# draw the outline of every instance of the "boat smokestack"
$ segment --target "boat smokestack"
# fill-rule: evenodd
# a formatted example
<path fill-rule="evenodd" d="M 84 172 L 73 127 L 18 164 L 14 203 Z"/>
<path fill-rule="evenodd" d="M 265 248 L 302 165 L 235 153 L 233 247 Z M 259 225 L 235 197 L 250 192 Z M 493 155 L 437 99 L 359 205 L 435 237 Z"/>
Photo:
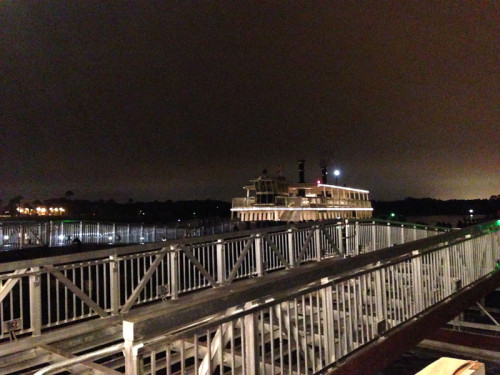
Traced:
<path fill-rule="evenodd" d="M 323 184 L 327 184 L 327 168 L 326 164 L 327 164 L 325 160 L 321 160 L 320 163 L 322 178 L 322 182 Z"/>
<path fill-rule="evenodd" d="M 298 160 L 298 164 L 299 178 L 299 183 L 304 183 L 305 181 L 305 173 L 304 168 L 305 160 Z"/>

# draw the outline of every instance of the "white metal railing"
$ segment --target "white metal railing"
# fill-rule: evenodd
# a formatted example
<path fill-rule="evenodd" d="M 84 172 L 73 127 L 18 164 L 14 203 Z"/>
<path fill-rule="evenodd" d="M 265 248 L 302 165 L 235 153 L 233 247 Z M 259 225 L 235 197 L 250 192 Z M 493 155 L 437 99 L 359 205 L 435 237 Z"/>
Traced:
<path fill-rule="evenodd" d="M 391 249 L 385 249 L 369 255 L 364 262 L 350 268 L 348 259 L 343 260 L 347 273 L 337 267 L 316 267 L 300 273 L 299 281 L 293 273 L 274 282 L 273 287 L 268 289 L 255 285 L 260 292 L 260 297 L 249 300 L 240 292 L 229 308 L 223 304 L 227 297 L 223 294 L 211 301 L 212 306 L 223 306 L 218 317 L 211 310 L 210 320 L 203 309 L 193 309 L 197 313 L 185 317 L 179 316 L 171 326 L 158 325 L 154 315 L 146 314 L 124 319 L 123 343 L 82 356 L 80 360 L 72 359 L 40 370 L 37 374 L 48 373 L 52 369 L 82 362 L 89 358 L 95 358 L 105 351 L 120 357 L 120 367 L 127 375 L 144 374 L 266 374 L 313 374 L 344 359 L 360 348 L 385 336 L 388 331 L 414 318 L 420 313 L 480 279 L 492 276 L 496 259 L 500 258 L 500 222 L 488 226 L 471 228 Z M 316 275 L 316 282 L 310 282 L 310 277 L 301 278 L 310 273 Z M 374 262 L 379 253 L 383 262 Z M 388 235 L 391 231 L 384 228 L 383 233 Z M 263 285 L 271 286 L 262 278 Z M 169 314 L 177 313 L 174 308 Z"/>
<path fill-rule="evenodd" d="M 349 222 L 351 223 L 304 224 L 293 227 L 279 227 L 207 237 L 194 238 L 123 247 L 38 259 L 0 264 L 0 338 L 6 340 L 13 335 L 39 334 L 43 330 L 88 318 L 107 317 L 129 311 L 133 306 L 169 298 L 176 298 L 181 294 L 209 287 L 224 285 L 239 279 L 261 276 L 268 272 L 295 267 L 303 263 L 317 261 L 334 256 L 352 256 L 440 233 L 434 229 L 374 222 Z"/>
<path fill-rule="evenodd" d="M 0 222 L 0 250 L 11 250 L 42 246 L 55 247 L 72 245 L 77 238 L 82 244 L 97 244 L 116 245 L 140 243 L 151 243 L 175 239 L 180 239 L 188 237 L 196 237 L 208 234 L 225 233 L 232 231 L 234 223 L 228 221 L 207 227 L 201 225 L 195 226 L 167 226 L 136 224 L 127 224 L 63 220 L 61 221 L 31 222 Z"/>
<path fill-rule="evenodd" d="M 311 374 L 333 364 L 363 346 L 379 338 L 387 331 L 409 320 L 463 288 L 488 275 L 494 270 L 495 261 L 500 255 L 500 231 L 497 223 L 496 229 L 447 241 L 425 245 L 418 250 L 409 249 L 404 257 L 398 256 L 386 263 L 367 268 L 361 267 L 346 276 L 332 270 L 332 277 L 322 277 L 316 284 L 290 290 L 287 286 L 287 280 L 283 280 L 282 293 L 273 294 L 263 291 L 261 298 L 228 310 L 220 317 L 194 324 L 195 320 L 176 327 L 175 333 L 159 332 L 156 337 L 144 336 L 134 340 L 136 318 L 124 326 L 126 374 L 194 373 L 201 374 L 234 373 L 249 374 Z"/>
<path fill-rule="evenodd" d="M 347 198 L 348 197 L 284 197 L 278 196 L 272 204 L 265 204 L 268 205 L 274 205 L 288 207 L 312 207 L 318 205 L 328 207 L 344 207 L 371 208 L 371 202 L 367 200 Z M 232 203 L 232 208 L 244 208 L 256 206 L 260 206 L 255 201 L 255 197 L 239 197 L 237 198 L 233 198 Z"/>

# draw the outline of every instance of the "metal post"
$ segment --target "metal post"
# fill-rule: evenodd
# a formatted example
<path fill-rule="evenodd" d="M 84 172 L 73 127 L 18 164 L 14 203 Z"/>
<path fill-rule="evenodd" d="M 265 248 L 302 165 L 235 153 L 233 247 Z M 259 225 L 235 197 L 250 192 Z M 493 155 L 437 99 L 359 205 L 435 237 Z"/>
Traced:
<path fill-rule="evenodd" d="M 24 240 L 24 227 L 25 226 L 21 225 L 19 227 L 19 249 L 21 249 L 23 248 Z"/>
<path fill-rule="evenodd" d="M 258 341 L 258 330 L 257 326 L 258 322 L 255 313 L 252 313 L 245 315 L 244 320 L 245 340 L 245 353 L 243 354 L 245 357 L 245 374 L 260 374 L 259 367 L 258 348 L 259 350 Z"/>
<path fill-rule="evenodd" d="M 343 242 L 342 229 L 342 225 L 338 225 L 337 227 L 337 231 L 339 244 L 338 243 L 339 249 L 339 251 L 341 255 L 345 255 L 344 250 Z"/>
<path fill-rule="evenodd" d="M 116 254 L 111 256 L 110 257 L 110 287 L 111 307 L 111 311 L 113 315 L 118 314 L 120 305 L 120 285 L 119 264 L 119 260 Z"/>
<path fill-rule="evenodd" d="M 29 283 L 30 305 L 30 323 L 32 332 L 34 336 L 38 336 L 41 334 L 42 316 L 41 295 L 41 291 L 40 274 L 29 275 Z M 32 272 L 36 272 L 40 271 L 40 267 L 32 267 L 30 271 Z"/>
<path fill-rule="evenodd" d="M 226 270 L 226 261 L 224 251 L 225 245 L 222 239 L 218 239 L 220 240 L 217 240 L 216 248 L 217 264 L 217 280 L 219 285 L 223 285 L 225 282 L 227 273 Z"/>
<path fill-rule="evenodd" d="M 112 243 L 114 243 L 116 239 L 116 225 L 117 224 L 113 223 L 112 232 Z"/>
<path fill-rule="evenodd" d="M 356 255 L 359 255 L 360 246 L 359 245 L 360 240 L 359 227 L 359 222 L 356 221 L 355 224 L 354 228 L 354 232 L 355 252 Z"/>
<path fill-rule="evenodd" d="M 49 224 L 49 233 L 48 231 L 49 239 L 49 244 L 48 242 L 49 247 L 52 247 L 53 245 L 53 229 L 54 231 L 53 225 L 53 221 L 50 221 Z"/>
<path fill-rule="evenodd" d="M 100 241 L 100 224 L 101 223 L 97 222 L 97 242 L 99 245 Z"/>
<path fill-rule="evenodd" d="M 171 245 L 170 260 L 170 288 L 171 298 L 173 299 L 177 299 L 178 297 L 179 282 L 178 275 L 178 251 L 177 246 L 173 245 L 172 247 Z"/>
<path fill-rule="evenodd" d="M 376 298 L 376 305 L 377 325 L 376 334 L 381 336 L 383 332 L 387 330 L 387 314 L 385 294 L 385 279 L 382 273 L 383 269 L 375 271 L 375 276 Z"/>
<path fill-rule="evenodd" d="M 143 344 L 136 344 L 135 346 L 133 341 L 126 339 L 124 341 L 124 349 L 123 351 L 125 359 L 125 373 L 128 375 L 143 375 L 143 363 L 142 356 L 139 355 L 139 350 L 142 348 Z"/>
<path fill-rule="evenodd" d="M 387 223 L 387 243 L 386 247 L 390 247 L 391 245 L 391 224 L 389 223 Z"/>
<path fill-rule="evenodd" d="M 313 230 L 315 231 L 314 235 L 315 239 L 315 249 L 316 259 L 317 261 L 321 261 L 322 257 L 321 238 L 321 229 L 319 225 L 317 226 L 315 226 Z"/>
<path fill-rule="evenodd" d="M 451 272 L 450 249 L 450 247 L 448 247 L 442 250 L 440 250 L 444 252 L 443 257 L 443 266 L 443 270 L 445 295 L 447 297 L 453 293 L 452 283 Z"/>
<path fill-rule="evenodd" d="M 377 240 L 376 242 L 377 237 L 376 232 L 377 234 L 377 228 L 375 222 L 372 222 L 371 230 L 372 234 L 371 232 L 372 240 L 371 238 L 372 248 L 371 250 L 373 251 L 377 250 Z"/>
<path fill-rule="evenodd" d="M 334 327 L 333 298 L 332 297 L 333 293 L 333 289 L 331 285 L 325 287 L 320 290 L 320 294 L 322 310 L 322 317 L 324 341 L 325 354 L 329 361 L 331 363 L 335 361 L 335 350 Z M 329 283 L 328 279 L 325 278 L 321 283 Z"/>
<path fill-rule="evenodd" d="M 411 262 L 411 266 L 413 277 L 413 292 L 414 298 L 415 308 L 414 315 L 420 312 L 424 309 L 423 292 L 422 267 L 422 260 L 421 256 L 412 258 Z M 418 251 L 415 251 L 414 254 L 418 254 Z"/>
<path fill-rule="evenodd" d="M 127 224 L 127 230 L 126 234 L 127 238 L 127 244 L 130 244 L 130 224 Z"/>
<path fill-rule="evenodd" d="M 345 228 L 345 236 L 344 240 L 345 244 L 345 255 L 349 256 L 351 253 L 351 249 L 352 251 L 350 244 L 351 229 L 350 225 L 346 222 L 348 221 L 346 219 Z"/>
<path fill-rule="evenodd" d="M 260 233 L 257 233 L 254 240 L 255 242 L 256 272 L 259 277 L 263 276 L 265 271 L 262 244 L 262 237 Z"/>
<path fill-rule="evenodd" d="M 81 220 L 79 227 L 79 237 L 80 241 L 84 242 L 83 235 L 83 223 Z"/>
<path fill-rule="evenodd" d="M 288 231 L 288 244 L 289 262 L 292 269 L 295 265 L 295 251 L 294 234 L 297 230 L 294 228 L 289 228 Z"/>

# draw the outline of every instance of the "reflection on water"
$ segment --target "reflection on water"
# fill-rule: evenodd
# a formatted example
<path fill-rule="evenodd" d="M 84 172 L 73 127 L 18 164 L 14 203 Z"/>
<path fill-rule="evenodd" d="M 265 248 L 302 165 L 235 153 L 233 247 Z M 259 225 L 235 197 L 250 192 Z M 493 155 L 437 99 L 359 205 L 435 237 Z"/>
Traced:
<path fill-rule="evenodd" d="M 445 353 L 427 349 L 423 349 L 417 348 L 403 355 L 399 359 L 383 370 L 378 372 L 377 375 L 413 375 L 415 374 L 436 360 L 442 357 L 449 357 L 469 360 L 473 360 L 477 358 L 466 357 L 449 353 Z M 486 375 L 500 375 L 500 357 L 498 362 L 492 362 L 481 360 L 477 360 L 485 364 L 486 368 Z"/>

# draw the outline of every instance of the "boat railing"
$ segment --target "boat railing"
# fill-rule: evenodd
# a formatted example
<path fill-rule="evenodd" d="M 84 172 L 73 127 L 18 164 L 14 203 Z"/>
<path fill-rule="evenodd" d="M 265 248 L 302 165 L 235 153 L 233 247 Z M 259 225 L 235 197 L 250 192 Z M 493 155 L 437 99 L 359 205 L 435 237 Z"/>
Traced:
<path fill-rule="evenodd" d="M 275 205 L 277 206 L 302 208 L 311 207 L 338 207 L 367 208 L 371 208 L 371 202 L 367 200 L 363 200 L 346 198 L 326 197 L 322 196 L 318 197 L 290 197 L 278 196 L 275 200 Z M 232 203 L 232 208 L 248 208 L 257 206 L 255 202 L 255 197 L 243 197 L 239 198 L 233 198 Z"/>

